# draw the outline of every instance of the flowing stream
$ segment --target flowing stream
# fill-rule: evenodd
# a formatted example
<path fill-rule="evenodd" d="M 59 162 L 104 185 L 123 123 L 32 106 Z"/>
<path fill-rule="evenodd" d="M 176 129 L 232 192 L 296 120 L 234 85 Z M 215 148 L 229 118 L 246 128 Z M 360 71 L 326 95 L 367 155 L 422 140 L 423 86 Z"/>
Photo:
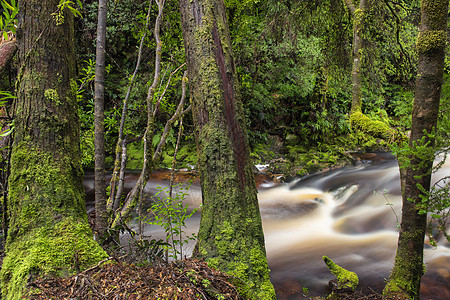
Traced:
<path fill-rule="evenodd" d="M 367 292 L 369 286 L 377 291 L 381 291 L 393 265 L 398 235 L 397 230 L 401 213 L 401 197 L 398 165 L 395 160 L 388 160 L 377 164 L 337 170 L 295 181 L 289 184 L 262 191 L 259 194 L 269 264 L 272 271 L 271 275 L 280 299 L 299 299 L 299 291 L 304 287 L 308 288 L 311 295 L 325 294 L 328 290 L 328 283 L 333 277 L 323 263 L 322 256 L 326 255 L 342 266 L 357 273 L 360 280 L 360 288 Z M 422 299 L 450 299 L 450 244 L 441 237 L 437 247 L 425 246 L 425 260 L 428 270 L 423 279 Z M 441 177 L 450 175 L 450 164 L 449 163 L 434 176 Z"/>
<path fill-rule="evenodd" d="M 267 254 L 272 281 L 277 291 L 278 299 L 303 299 L 304 288 L 308 289 L 308 296 L 324 295 L 329 292 L 328 284 L 334 277 L 325 266 L 321 256 L 326 255 L 341 266 L 357 273 L 360 280 L 360 287 L 364 292 L 371 293 L 369 287 L 380 293 L 393 265 L 398 235 L 397 230 L 401 213 L 401 202 L 399 172 L 397 162 L 392 159 L 384 159 L 378 162 L 355 167 L 345 168 L 303 178 L 287 184 L 264 188 L 273 184 L 268 181 L 259 188 L 259 199 L 265 237 Z M 450 244 L 442 237 L 438 237 L 438 247 L 425 246 L 425 260 L 427 271 L 422 280 L 422 299 L 450 299 Z M 201 201 L 201 192 L 198 184 L 194 183 L 185 202 L 192 207 L 198 207 Z M 201 214 L 196 213 L 187 223 L 186 234 L 195 233 L 198 229 Z M 164 230 L 155 226 L 146 226 L 145 235 L 151 235 L 155 238 L 165 238 Z M 152 179 L 147 186 L 146 193 L 155 194 L 157 186 L 167 185 L 167 181 Z M 433 178 L 441 178 L 450 174 L 450 163 L 447 162 Z M 86 178 L 85 185 L 89 197 L 92 190 L 92 179 Z M 193 244 L 189 244 L 183 251 L 186 255 L 193 250 Z M 136 175 L 129 175 L 129 189 Z"/>

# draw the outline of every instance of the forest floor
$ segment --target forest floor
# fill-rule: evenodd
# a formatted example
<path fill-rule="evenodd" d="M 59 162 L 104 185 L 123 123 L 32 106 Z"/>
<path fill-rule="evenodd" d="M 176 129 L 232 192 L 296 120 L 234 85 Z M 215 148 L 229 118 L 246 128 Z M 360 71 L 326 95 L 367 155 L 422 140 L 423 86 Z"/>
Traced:
<path fill-rule="evenodd" d="M 238 279 L 211 268 L 204 262 L 197 260 L 188 259 L 166 264 L 160 264 L 149 266 L 139 266 L 117 261 L 104 263 L 70 277 L 64 278 L 45 277 L 36 279 L 28 285 L 29 290 L 33 291 L 33 295 L 27 295 L 26 299 L 40 300 L 45 299 L 56 299 L 60 300 L 79 299 L 130 300 L 139 299 L 169 299 L 188 300 L 200 299 L 204 300 L 221 299 L 231 299 L 235 300 L 247 299 L 239 295 L 238 286 L 243 284 Z M 374 293 L 367 295 L 357 292 L 351 292 L 344 290 L 335 290 L 336 299 L 348 299 L 373 300 L 382 299 L 381 295 Z M 291 299 L 307 299 L 307 297 L 297 296 L 300 298 L 288 298 Z M 323 296 L 309 299 L 325 299 Z"/>
<path fill-rule="evenodd" d="M 112 299 L 180 299 L 242 299 L 233 283 L 236 279 L 216 270 L 212 269 L 204 262 L 197 260 L 189 259 L 167 264 L 156 264 L 145 266 L 139 266 L 120 261 L 109 261 L 67 278 L 55 278 L 51 277 L 39 278 L 28 285 L 33 294 L 26 297 L 28 299 Z"/>

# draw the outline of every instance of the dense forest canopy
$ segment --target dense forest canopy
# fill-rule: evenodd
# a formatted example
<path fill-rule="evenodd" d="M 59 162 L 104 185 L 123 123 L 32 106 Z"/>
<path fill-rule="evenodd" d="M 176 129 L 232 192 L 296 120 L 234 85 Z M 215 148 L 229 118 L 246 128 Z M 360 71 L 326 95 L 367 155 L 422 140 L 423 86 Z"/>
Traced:
<path fill-rule="evenodd" d="M 239 78 L 250 139 L 255 160 L 274 159 L 274 154 L 263 150 L 261 144 L 277 144 L 278 139 L 289 142 L 283 151 L 294 164 L 306 164 L 313 159 L 318 163 L 331 163 L 344 156 L 341 146 L 357 149 L 387 149 L 386 144 L 354 131 L 349 127 L 348 116 L 351 105 L 352 31 L 353 23 L 352 16 L 342 0 L 326 1 L 306 1 L 299 4 L 292 1 L 225 1 L 227 9 L 236 67 Z M 420 1 L 384 2 L 374 1 L 365 17 L 363 34 L 365 46 L 362 56 L 362 111 L 380 121 L 387 122 L 405 132 L 409 131 L 417 58 L 415 44 L 420 18 Z M 143 32 L 146 10 L 145 1 L 119 1 L 111 4 L 108 13 L 107 42 L 106 112 L 107 152 L 113 155 L 121 106 L 137 56 L 137 48 Z M 92 167 L 93 159 L 92 101 L 93 83 L 88 81 L 93 72 L 97 1 L 83 5 L 83 18 L 77 21 L 78 70 L 84 86 L 80 96 L 84 158 L 85 166 Z M 131 139 L 141 136 L 145 117 L 143 106 L 146 90 L 145 85 L 151 80 L 155 45 L 151 32 L 146 38 L 141 64 L 129 103 L 127 131 Z M 177 3 L 167 2 L 161 31 L 163 44 L 162 59 L 163 75 L 167 76 L 185 61 Z M 163 111 L 159 116 L 161 123 L 173 110 L 181 92 L 181 72 L 175 74 L 165 98 Z M 304 154 L 313 148 L 332 155 L 316 157 Z M 134 156 L 140 147 L 130 143 L 130 157 Z M 169 153 L 174 146 L 176 131 L 169 138 Z M 184 125 L 187 134 L 192 123 L 187 116 Z M 195 164 L 195 158 L 187 154 L 185 163 Z M 169 166 L 170 158 L 166 155 L 165 165 Z M 307 168 L 307 172 L 315 171 L 312 165 Z M 185 134 L 186 143 L 192 143 Z"/>

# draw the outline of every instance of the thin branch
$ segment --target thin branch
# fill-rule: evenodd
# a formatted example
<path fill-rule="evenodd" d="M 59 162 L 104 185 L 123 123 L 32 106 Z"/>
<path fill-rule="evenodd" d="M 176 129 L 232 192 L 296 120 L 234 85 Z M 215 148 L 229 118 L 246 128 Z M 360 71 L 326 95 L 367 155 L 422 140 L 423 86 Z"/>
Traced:
<path fill-rule="evenodd" d="M 186 65 L 186 63 L 184 63 L 181 65 L 170 74 L 164 90 L 163 92 L 157 101 L 155 107 L 159 107 L 159 105 L 163 98 L 171 82 L 171 80 L 174 74 L 176 74 L 180 69 Z M 153 117 L 155 117 L 157 112 L 156 108 L 153 113 Z"/>
<path fill-rule="evenodd" d="M 119 219 L 129 214 L 131 210 L 136 204 L 137 199 L 144 188 L 145 184 L 149 177 L 151 170 L 152 158 L 148 153 L 152 151 L 152 141 L 154 124 L 154 120 L 152 108 L 152 101 L 155 89 L 160 79 L 162 44 L 160 37 L 160 29 L 163 12 L 164 0 L 157 0 L 156 3 L 158 6 L 158 15 L 155 22 L 154 37 L 156 41 L 155 68 L 154 80 L 148 91 L 146 100 L 147 104 L 147 127 L 144 136 L 144 152 L 143 167 L 140 175 L 134 187 L 128 194 L 125 200 L 125 202 L 121 210 L 116 215 L 112 224 L 112 228 L 116 227 Z M 154 108 L 158 110 L 158 107 Z M 111 186 L 112 191 L 113 186 Z"/>
<path fill-rule="evenodd" d="M 116 149 L 116 155 L 113 174 L 111 179 L 110 186 L 110 196 L 107 208 L 108 212 L 111 212 L 113 205 L 114 200 L 117 196 L 115 195 L 116 189 L 116 182 L 119 171 L 119 166 L 120 162 L 122 141 L 127 108 L 127 103 L 131 93 L 132 88 L 134 84 L 135 78 L 140 65 L 142 55 L 142 51 L 144 46 L 144 41 L 147 35 L 147 30 L 143 30 L 144 32 L 140 42 L 138 53 L 138 58 L 136 64 L 135 69 L 131 78 L 126 95 L 124 100 L 123 105 L 121 120 L 119 130 L 119 134 Z M 152 1 L 150 1 L 147 14 L 146 19 L 145 29 L 147 29 L 149 25 Z"/>
<path fill-rule="evenodd" d="M 396 14 L 395 10 L 391 6 L 388 0 L 386 0 L 385 3 L 388 8 L 395 17 L 396 21 L 396 41 L 399 46 L 401 51 L 405 56 L 407 59 L 411 69 L 412 67 L 413 69 L 413 64 L 412 64 L 410 56 L 407 54 L 403 47 L 403 46 L 400 41 L 400 27 L 401 21 L 400 17 Z"/>
<path fill-rule="evenodd" d="M 187 70 L 186 72 L 185 70 L 182 81 L 182 95 L 180 101 L 176 110 L 172 117 L 167 121 L 162 135 L 159 143 L 155 152 L 153 156 L 153 161 L 155 161 L 159 160 L 167 138 L 167 136 L 171 128 L 173 123 L 182 116 L 183 109 L 186 97 Z"/>

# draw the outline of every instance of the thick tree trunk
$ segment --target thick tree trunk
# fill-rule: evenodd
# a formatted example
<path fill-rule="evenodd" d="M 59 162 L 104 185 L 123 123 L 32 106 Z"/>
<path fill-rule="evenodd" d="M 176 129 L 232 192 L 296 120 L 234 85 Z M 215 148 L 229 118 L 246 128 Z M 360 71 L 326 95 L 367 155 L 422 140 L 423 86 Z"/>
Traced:
<path fill-rule="evenodd" d="M 87 218 L 82 181 L 83 174 L 80 161 L 79 134 L 76 94 L 75 60 L 73 38 L 73 15 L 67 12 L 64 13 L 64 23 L 57 26 L 51 15 L 57 10 L 58 0 L 25 0 L 19 2 L 20 10 L 20 26 L 17 32 L 21 70 L 18 87 L 18 99 L 15 105 L 15 133 L 11 161 L 11 174 L 9 178 L 9 232 L 1 274 L 1 284 L 4 299 L 19 299 L 29 276 L 44 273 L 59 275 L 66 274 L 86 267 L 103 259 L 107 255 L 93 239 Z"/>
<path fill-rule="evenodd" d="M 96 233 L 99 242 L 104 242 L 106 238 L 108 223 L 108 216 L 106 206 L 105 160 L 105 151 L 104 120 L 104 95 L 105 73 L 105 62 L 106 30 L 107 4 L 107 0 L 99 0 L 97 32 L 96 57 L 95 84 L 95 97 L 94 101 L 95 105 L 94 120 L 95 144 L 95 195 Z"/>
<path fill-rule="evenodd" d="M 180 0 L 183 35 L 186 53 L 193 114 L 196 130 L 196 138 L 203 200 L 202 213 L 195 256 L 205 259 L 212 265 L 244 280 L 252 291 L 247 291 L 250 299 L 271 299 L 275 297 L 273 286 L 270 282 L 265 253 L 264 237 L 262 229 L 256 189 L 250 158 L 243 111 L 238 90 L 238 84 L 232 57 L 232 53 L 226 14 L 222 0 Z"/>
<path fill-rule="evenodd" d="M 446 45 L 448 0 L 433 1 L 429 0 L 422 0 L 422 6 L 421 27 L 417 42 L 417 49 L 419 58 L 415 97 L 413 108 L 411 136 L 409 145 L 413 151 L 409 158 L 411 165 L 402 172 L 403 192 L 403 198 L 402 219 L 396 256 L 394 266 L 384 291 L 386 298 L 405 299 L 419 299 L 420 281 L 424 272 L 423 257 L 424 238 L 426 227 L 426 213 L 419 210 L 427 208 L 423 202 L 430 188 L 431 173 L 434 156 L 434 139 L 426 133 L 432 133 L 436 126 L 438 113 L 444 65 L 444 50 Z M 428 154 L 414 148 L 415 143 L 428 146 Z"/>

